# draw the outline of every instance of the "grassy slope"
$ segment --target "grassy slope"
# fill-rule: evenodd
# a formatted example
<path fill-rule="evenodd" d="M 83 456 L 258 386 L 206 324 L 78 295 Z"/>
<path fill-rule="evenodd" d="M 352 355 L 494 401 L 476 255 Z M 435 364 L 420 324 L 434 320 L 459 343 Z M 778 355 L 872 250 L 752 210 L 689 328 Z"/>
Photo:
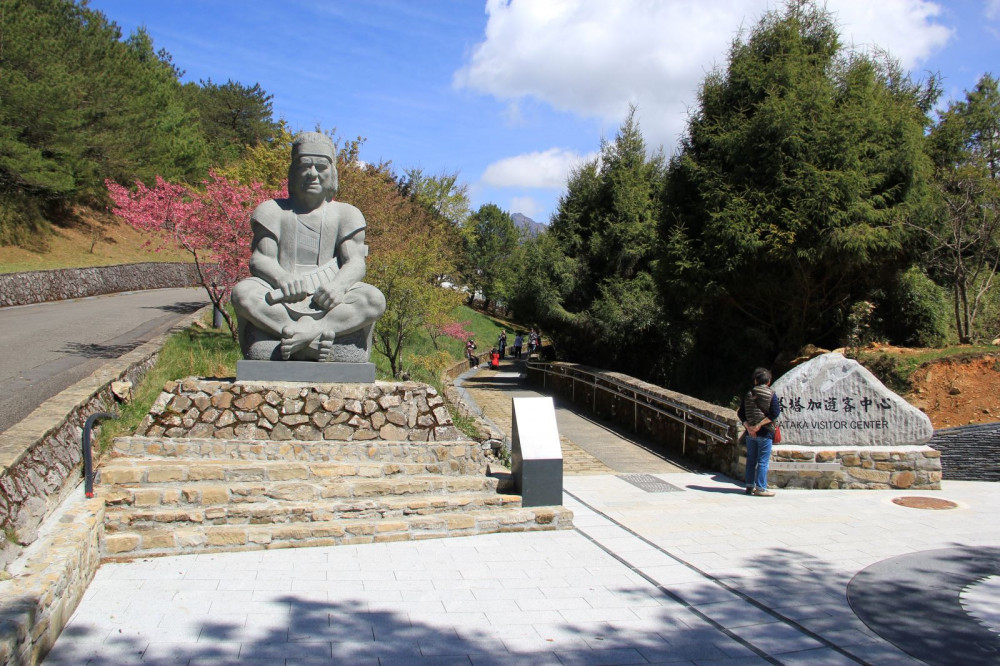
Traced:
<path fill-rule="evenodd" d="M 43 238 L 32 248 L 0 246 L 0 273 L 4 273 L 147 262 L 189 262 L 192 257 L 179 247 L 156 252 L 144 246 L 149 237 L 115 220 L 109 216 L 81 210 L 76 220 L 66 225 L 53 226 L 51 235 Z"/>

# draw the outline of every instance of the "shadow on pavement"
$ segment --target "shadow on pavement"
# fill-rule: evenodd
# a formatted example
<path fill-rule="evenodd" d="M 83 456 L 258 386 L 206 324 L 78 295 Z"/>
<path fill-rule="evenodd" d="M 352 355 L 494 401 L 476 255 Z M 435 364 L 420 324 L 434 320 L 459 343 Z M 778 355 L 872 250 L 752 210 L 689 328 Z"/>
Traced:
<path fill-rule="evenodd" d="M 504 640 L 520 641 L 522 636 L 504 637 L 469 624 L 462 627 L 436 626 L 411 620 L 410 614 L 369 610 L 366 600 L 327 602 L 304 599 L 293 594 L 269 599 L 274 608 L 274 628 L 255 628 L 239 622 L 213 619 L 208 615 L 188 616 L 167 613 L 156 627 L 130 623 L 126 615 L 117 631 L 108 625 L 70 624 L 44 661 L 47 665 L 98 663 L 243 663 L 262 664 L 285 663 L 359 664 L 464 663 L 479 656 L 492 663 L 522 663 L 519 659 L 542 659 L 547 663 L 594 663 L 595 651 L 583 641 L 607 642 L 609 654 L 629 651 L 632 659 L 612 663 L 646 663 L 691 652 L 723 658 L 727 654 L 713 645 L 704 645 L 703 633 L 681 622 L 665 608 L 661 613 L 664 629 L 675 629 L 676 635 L 670 643 L 653 631 L 638 634 L 631 628 L 557 621 L 540 630 L 540 637 L 528 637 L 529 647 L 508 646 Z M 648 600 L 650 591 L 647 587 L 610 589 L 626 599 Z M 579 639 L 573 646 L 565 644 L 566 638 Z M 690 643 L 684 639 L 690 631 Z"/>
<path fill-rule="evenodd" d="M 906 652 L 932 666 L 950 666 L 954 664 L 1000 664 L 1000 636 L 980 624 L 964 610 L 960 601 L 960 592 L 987 577 L 1000 575 L 1000 548 L 975 548 L 960 546 L 908 554 L 881 561 L 859 572 L 850 582 L 847 589 L 848 601 L 855 612 L 868 627 Z"/>
<path fill-rule="evenodd" d="M 145 306 L 144 309 L 153 309 L 176 314 L 191 314 L 205 306 L 206 302 L 195 302 L 183 302 L 154 306 Z"/>
<path fill-rule="evenodd" d="M 67 343 L 59 352 L 92 359 L 94 358 L 113 359 L 118 358 L 130 352 L 145 343 L 142 339 L 123 344 L 72 343 Z"/>

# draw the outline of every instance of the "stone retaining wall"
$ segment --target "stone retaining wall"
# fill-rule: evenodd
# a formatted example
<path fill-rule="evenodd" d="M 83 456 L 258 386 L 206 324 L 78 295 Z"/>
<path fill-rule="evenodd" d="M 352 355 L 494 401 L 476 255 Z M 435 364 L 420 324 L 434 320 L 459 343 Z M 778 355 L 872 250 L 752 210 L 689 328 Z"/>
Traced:
<path fill-rule="evenodd" d="M 989 423 L 936 430 L 929 446 L 941 451 L 944 479 L 983 481 L 1000 481 L 1000 423 Z"/>
<path fill-rule="evenodd" d="M 103 498 L 74 502 L 72 506 L 50 518 L 42 530 L 42 535 L 11 568 L 12 579 L 0 582 L 0 664 L 37 664 L 52 647 L 86 591 L 100 564 L 100 540 L 103 533 L 105 512 Z M 78 485 L 74 491 L 82 497 L 83 489 Z"/>
<path fill-rule="evenodd" d="M 569 399 L 596 415 L 629 429 L 662 448 L 663 453 L 682 457 L 739 480 L 744 479 L 745 449 L 739 438 L 742 429 L 735 411 L 655 386 L 628 376 L 570 363 L 531 363 L 527 369 L 530 383 Z M 769 483 L 778 487 L 873 489 L 941 489 L 941 453 L 927 446 L 873 447 L 810 447 L 774 445 L 772 463 L 792 463 L 769 470 Z"/>
<path fill-rule="evenodd" d="M 454 426 L 443 399 L 432 386 L 415 382 L 378 382 L 367 386 L 355 384 L 333 384 L 306 386 L 295 383 L 224 382 L 188 379 L 168 383 L 137 430 L 136 435 L 149 437 L 234 439 L 282 441 L 370 441 L 447 441 L 465 438 Z"/>
<path fill-rule="evenodd" d="M 21 545 L 34 541 L 40 524 L 80 481 L 82 472 L 82 429 L 87 417 L 98 412 L 114 412 L 116 400 L 111 390 L 111 382 L 124 380 L 136 385 L 154 364 L 167 333 L 106 364 L 95 373 L 45 402 L 24 419 L 0 434 L 0 528 L 14 530 Z M 5 533 L 0 532 L 0 568 L 12 561 L 19 551 L 19 547 L 7 541 Z M 182 320 L 179 326 L 186 326 L 203 315 L 205 308 Z"/>
<path fill-rule="evenodd" d="M 200 283 L 194 263 L 164 263 L 148 262 L 132 264 L 0 274 L 0 307 L 70 299 L 127 291 L 195 286 Z"/>

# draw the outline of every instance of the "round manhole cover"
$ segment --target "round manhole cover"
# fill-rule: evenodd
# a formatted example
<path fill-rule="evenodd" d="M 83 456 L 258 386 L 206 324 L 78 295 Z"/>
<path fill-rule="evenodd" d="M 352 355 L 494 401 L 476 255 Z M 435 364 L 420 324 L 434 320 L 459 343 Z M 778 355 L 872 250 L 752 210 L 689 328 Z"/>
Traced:
<path fill-rule="evenodd" d="M 892 502 L 898 505 L 911 508 L 938 510 L 950 509 L 957 508 L 957 503 L 948 500 L 926 497 L 915 496 L 911 497 L 898 497 L 893 499 Z"/>

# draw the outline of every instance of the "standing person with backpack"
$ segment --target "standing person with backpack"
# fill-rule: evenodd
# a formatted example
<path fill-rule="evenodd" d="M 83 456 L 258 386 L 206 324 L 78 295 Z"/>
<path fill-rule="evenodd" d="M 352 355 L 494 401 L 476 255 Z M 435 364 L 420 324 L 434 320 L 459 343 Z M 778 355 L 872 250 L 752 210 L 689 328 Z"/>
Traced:
<path fill-rule="evenodd" d="M 754 387 L 745 393 L 737 413 L 746 431 L 746 494 L 765 497 L 774 496 L 774 492 L 767 489 L 767 476 L 769 461 L 775 433 L 775 422 L 780 414 L 779 398 L 770 387 L 772 376 L 767 368 L 756 368 L 753 374 Z"/>

